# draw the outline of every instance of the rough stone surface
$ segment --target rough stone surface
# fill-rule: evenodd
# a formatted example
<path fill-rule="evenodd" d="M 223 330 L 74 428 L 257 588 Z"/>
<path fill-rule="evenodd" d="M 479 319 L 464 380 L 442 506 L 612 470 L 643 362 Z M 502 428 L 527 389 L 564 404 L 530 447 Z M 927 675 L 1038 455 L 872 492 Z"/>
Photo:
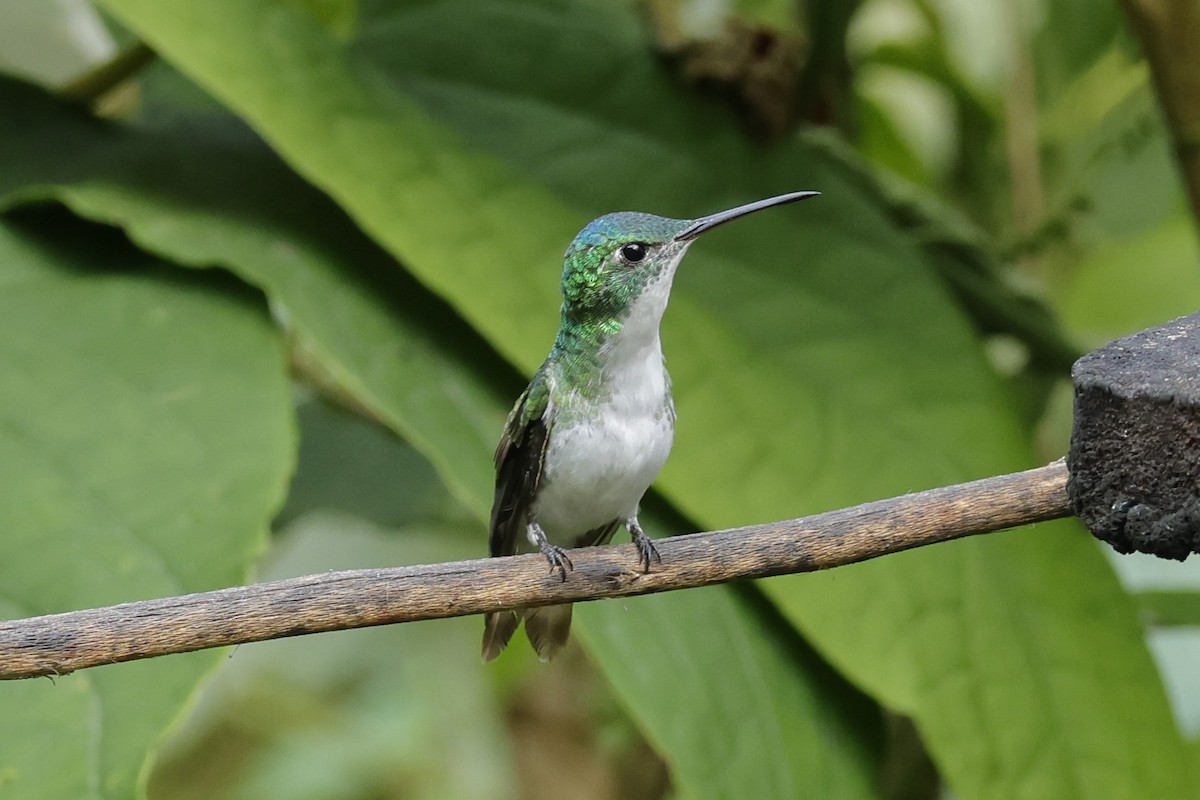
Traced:
<path fill-rule="evenodd" d="M 1200 550 L 1200 312 L 1113 342 L 1079 359 L 1072 371 L 1075 388 L 1074 427 L 1068 463 L 1070 474 L 1068 488 L 1073 510 L 1096 536 L 1123 553 L 1137 551 L 1180 560 Z"/>

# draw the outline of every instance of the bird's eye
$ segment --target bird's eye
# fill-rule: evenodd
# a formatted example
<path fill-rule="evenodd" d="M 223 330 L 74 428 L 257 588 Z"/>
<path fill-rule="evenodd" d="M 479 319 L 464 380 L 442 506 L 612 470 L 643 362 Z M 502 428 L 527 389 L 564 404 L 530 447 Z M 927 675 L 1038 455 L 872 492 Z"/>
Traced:
<path fill-rule="evenodd" d="M 622 247 L 620 252 L 625 261 L 632 263 L 637 263 L 643 260 L 647 253 L 647 245 L 640 243 L 631 243 Z"/>

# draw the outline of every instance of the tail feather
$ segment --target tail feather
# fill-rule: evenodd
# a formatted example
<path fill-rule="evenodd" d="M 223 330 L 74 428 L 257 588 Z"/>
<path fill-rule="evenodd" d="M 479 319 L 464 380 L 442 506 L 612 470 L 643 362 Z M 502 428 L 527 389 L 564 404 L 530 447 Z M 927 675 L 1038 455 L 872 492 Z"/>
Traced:
<path fill-rule="evenodd" d="M 516 611 L 508 610 L 485 614 L 485 630 L 482 646 L 482 657 L 485 662 L 493 660 L 501 653 L 512 637 L 518 627 L 521 617 Z"/>
<path fill-rule="evenodd" d="M 569 637 L 572 613 L 572 605 L 566 604 L 528 609 L 524 611 L 525 623 L 525 632 L 539 659 L 544 662 L 551 660 L 566 643 Z"/>

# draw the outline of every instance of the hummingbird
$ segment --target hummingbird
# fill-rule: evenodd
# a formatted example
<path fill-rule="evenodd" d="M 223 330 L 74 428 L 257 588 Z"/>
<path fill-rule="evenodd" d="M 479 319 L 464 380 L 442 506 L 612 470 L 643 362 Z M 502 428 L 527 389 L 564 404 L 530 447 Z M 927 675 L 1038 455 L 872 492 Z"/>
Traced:
<path fill-rule="evenodd" d="M 625 525 L 638 551 L 639 565 L 645 573 L 662 557 L 638 521 L 639 503 L 667 459 L 673 440 L 676 416 L 659 333 L 676 269 L 696 237 L 725 223 L 760 210 L 813 197 L 819 192 L 801 191 L 764 199 L 689 221 L 635 212 L 611 213 L 591 221 L 566 249 L 562 278 L 561 323 L 551 351 L 511 411 L 495 453 L 496 479 L 488 548 L 494 558 L 539 550 L 564 582 L 573 565 L 564 549 L 607 544 L 621 525 Z M 526 634 L 540 660 L 549 661 L 568 640 L 572 607 L 568 604 L 486 613 L 482 652 L 484 662 L 497 658 L 524 619 Z"/>

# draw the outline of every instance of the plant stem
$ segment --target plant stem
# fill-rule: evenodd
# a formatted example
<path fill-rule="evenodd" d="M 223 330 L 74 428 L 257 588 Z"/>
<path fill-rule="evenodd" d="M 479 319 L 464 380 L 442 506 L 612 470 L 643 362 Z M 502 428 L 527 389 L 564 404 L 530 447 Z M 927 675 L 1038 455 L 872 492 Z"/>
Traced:
<path fill-rule="evenodd" d="M 1149 62 L 1152 79 L 1172 140 L 1196 222 L 1200 226 L 1200 4 L 1195 0 L 1121 0 L 1121 4 Z"/>
<path fill-rule="evenodd" d="M 61 93 L 65 98 L 86 104 L 94 103 L 142 70 L 156 59 L 156 53 L 143 42 L 138 41 L 127 47 L 110 60 L 87 71 L 73 79 L 62 88 Z"/>

